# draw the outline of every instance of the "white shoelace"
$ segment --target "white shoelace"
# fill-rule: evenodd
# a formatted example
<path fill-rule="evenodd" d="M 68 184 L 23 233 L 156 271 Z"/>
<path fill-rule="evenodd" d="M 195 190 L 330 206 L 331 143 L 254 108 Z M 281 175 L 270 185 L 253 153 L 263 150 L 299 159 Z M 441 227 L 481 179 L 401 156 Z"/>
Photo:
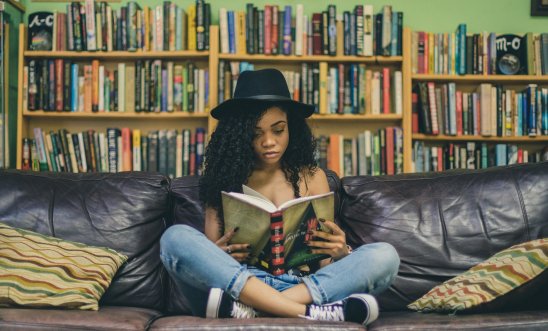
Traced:
<path fill-rule="evenodd" d="M 232 310 L 231 315 L 233 318 L 242 319 L 256 318 L 256 313 L 254 309 L 253 308 L 238 301 L 234 301 Z"/>
<path fill-rule="evenodd" d="M 344 321 L 344 314 L 342 305 L 335 304 L 333 305 L 311 305 L 309 309 L 309 316 L 306 316 L 307 319 L 315 320 L 332 321 Z"/>

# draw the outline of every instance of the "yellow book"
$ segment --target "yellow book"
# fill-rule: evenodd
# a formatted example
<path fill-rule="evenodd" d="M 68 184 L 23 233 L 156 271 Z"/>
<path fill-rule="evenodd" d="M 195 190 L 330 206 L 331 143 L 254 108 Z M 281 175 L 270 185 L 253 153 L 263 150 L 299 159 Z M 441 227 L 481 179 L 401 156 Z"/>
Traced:
<path fill-rule="evenodd" d="M 237 40 L 236 46 L 237 44 L 236 52 L 239 54 L 244 54 L 247 52 L 246 49 L 246 21 L 245 17 L 246 13 L 243 11 L 238 11 L 237 14 L 236 27 L 235 25 L 236 33 L 236 42 Z"/>
<path fill-rule="evenodd" d="M 144 49 L 145 51 L 149 51 L 151 50 L 150 45 L 150 10 L 148 6 L 143 6 L 144 26 L 145 31 L 144 34 Z"/>
<path fill-rule="evenodd" d="M 434 68 L 435 63 L 434 62 L 434 45 L 435 47 L 434 38 L 434 33 L 428 33 L 428 44 L 429 42 L 428 49 L 429 50 L 428 57 L 429 61 L 428 72 L 429 74 L 433 74 L 435 73 Z"/>
<path fill-rule="evenodd" d="M 188 8 L 188 20 L 187 18 L 188 28 L 187 32 L 188 34 L 188 50 L 192 50 L 192 51 L 196 50 L 196 24 L 195 20 L 196 16 L 196 8 L 195 4 L 191 4 Z"/>
<path fill-rule="evenodd" d="M 134 129 L 133 132 L 132 138 L 133 142 L 132 144 L 133 154 L 132 152 L 133 158 L 133 170 L 136 171 L 141 171 L 141 130 L 139 129 Z"/>
<path fill-rule="evenodd" d="M 328 72 L 328 67 L 327 62 L 320 62 L 319 67 L 319 114 L 328 114 L 327 104 L 328 106 L 328 97 L 327 90 L 328 78 L 327 80 Z"/>

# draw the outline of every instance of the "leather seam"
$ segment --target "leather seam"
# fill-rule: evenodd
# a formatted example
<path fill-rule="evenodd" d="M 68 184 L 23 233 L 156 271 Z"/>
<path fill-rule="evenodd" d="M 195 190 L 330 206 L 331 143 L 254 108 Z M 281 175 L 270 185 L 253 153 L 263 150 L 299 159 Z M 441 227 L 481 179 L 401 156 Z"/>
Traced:
<path fill-rule="evenodd" d="M 513 172 L 510 172 L 511 177 L 517 192 L 518 197 L 521 210 L 526 231 L 527 239 L 529 241 L 531 240 L 529 224 L 528 218 L 523 198 L 523 195 L 519 186 L 519 184 Z"/>

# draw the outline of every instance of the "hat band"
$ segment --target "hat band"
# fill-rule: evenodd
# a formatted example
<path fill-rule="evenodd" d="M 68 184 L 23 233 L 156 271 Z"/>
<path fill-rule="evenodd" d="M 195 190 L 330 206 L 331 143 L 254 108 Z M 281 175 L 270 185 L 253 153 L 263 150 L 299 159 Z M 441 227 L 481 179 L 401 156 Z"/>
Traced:
<path fill-rule="evenodd" d="M 255 96 L 243 97 L 236 97 L 233 99 L 247 99 L 266 100 L 278 100 L 282 101 L 287 100 L 291 100 L 293 99 L 284 96 L 276 95 L 253 95 Z"/>

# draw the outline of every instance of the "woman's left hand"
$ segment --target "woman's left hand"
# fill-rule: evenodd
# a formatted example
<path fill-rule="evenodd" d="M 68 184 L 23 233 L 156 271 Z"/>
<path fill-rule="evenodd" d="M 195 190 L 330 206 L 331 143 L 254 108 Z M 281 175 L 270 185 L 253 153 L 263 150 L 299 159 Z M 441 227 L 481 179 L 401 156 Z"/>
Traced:
<path fill-rule="evenodd" d="M 311 248 L 311 253 L 318 254 L 326 254 L 331 256 L 334 261 L 338 260 L 350 254 L 349 248 L 346 243 L 346 237 L 344 231 L 336 224 L 332 221 L 320 219 L 324 226 L 329 229 L 331 233 L 322 231 L 314 230 L 311 231 L 311 236 L 316 239 L 322 239 L 326 241 L 316 240 L 311 240 L 306 244 Z"/>

